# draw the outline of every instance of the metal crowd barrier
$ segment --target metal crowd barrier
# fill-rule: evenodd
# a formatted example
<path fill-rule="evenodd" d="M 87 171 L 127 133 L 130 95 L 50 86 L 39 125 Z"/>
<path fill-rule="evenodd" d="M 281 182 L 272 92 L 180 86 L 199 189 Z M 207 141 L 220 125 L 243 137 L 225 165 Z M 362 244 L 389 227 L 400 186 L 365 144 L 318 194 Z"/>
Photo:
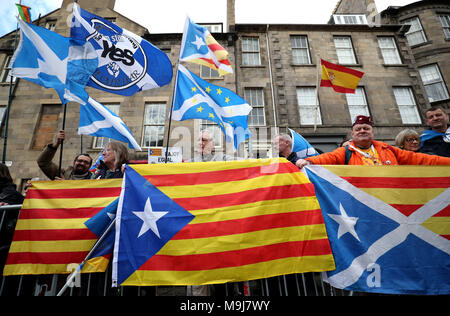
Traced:
<path fill-rule="evenodd" d="M 213 296 L 256 296 L 260 297 L 275 296 L 348 296 L 354 293 L 334 288 L 322 280 L 321 273 L 311 273 L 284 275 L 265 279 L 214 285 L 210 287 Z M 0 206 L 0 270 L 2 274 L 0 278 L 0 296 L 56 296 L 66 282 L 68 275 L 41 275 L 3 276 L 3 267 L 5 263 L 17 220 L 21 205 Z M 183 286 L 144 286 L 138 287 L 124 286 L 116 288 L 111 288 L 111 275 L 110 266 L 105 273 L 83 273 L 76 282 L 63 293 L 64 296 L 183 296 L 190 295 L 189 287 Z"/>

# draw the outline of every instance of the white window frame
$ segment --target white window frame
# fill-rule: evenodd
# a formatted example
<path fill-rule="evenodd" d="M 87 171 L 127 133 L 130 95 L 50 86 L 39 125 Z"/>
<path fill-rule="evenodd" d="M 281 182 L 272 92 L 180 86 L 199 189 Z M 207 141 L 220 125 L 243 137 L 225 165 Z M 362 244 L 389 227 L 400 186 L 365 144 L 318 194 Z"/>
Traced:
<path fill-rule="evenodd" d="M 56 27 L 56 22 L 58 21 L 54 20 L 48 20 L 47 22 L 46 20 L 45 28 L 51 31 L 54 31 Z"/>
<path fill-rule="evenodd" d="M 370 116 L 369 108 L 368 107 L 367 100 L 364 88 L 362 87 L 357 87 L 354 94 L 348 93 L 346 93 L 346 96 L 349 113 L 351 118 L 351 122 L 354 122 L 355 120 L 358 115 Z"/>
<path fill-rule="evenodd" d="M 7 55 L 5 58 L 5 60 L 1 74 L 1 76 L 0 78 L 2 83 L 9 83 L 10 81 L 11 72 L 11 68 L 9 68 L 10 60 L 11 62 L 12 55 Z M 16 77 L 12 76 L 12 80 L 13 84 L 16 80 Z"/>
<path fill-rule="evenodd" d="M 201 78 L 210 79 L 221 79 L 224 77 L 221 77 L 218 71 L 209 67 L 202 65 L 200 65 L 200 70 L 199 68 L 200 76 Z"/>
<path fill-rule="evenodd" d="M 409 45 L 412 46 L 418 45 L 427 42 L 427 39 L 425 34 L 421 23 L 419 17 L 415 17 L 402 21 L 403 24 L 409 24 L 410 28 L 407 33 L 404 34 L 407 38 Z"/>
<path fill-rule="evenodd" d="M 315 119 L 316 97 L 317 97 L 316 92 L 316 87 L 297 87 L 297 98 L 300 121 L 300 125 L 315 125 Z M 318 107 L 317 120 L 316 124 L 321 126 L 322 122 L 320 110 L 320 101 Z"/>
<path fill-rule="evenodd" d="M 360 15 L 356 14 L 352 15 L 336 14 L 332 16 L 333 17 L 335 24 L 368 24 L 367 19 L 365 15 Z"/>
<path fill-rule="evenodd" d="M 392 36 L 384 36 L 382 37 L 378 37 L 378 41 L 379 47 L 383 56 L 384 64 L 389 65 L 393 65 L 402 64 L 402 62 L 395 40 L 396 39 Z"/>
<path fill-rule="evenodd" d="M 356 56 L 354 50 L 353 44 L 350 36 L 335 36 L 333 39 L 339 64 L 346 64 L 350 65 L 353 64 L 357 64 Z"/>
<path fill-rule="evenodd" d="M 146 102 L 144 109 L 144 116 L 142 137 L 141 148 L 162 148 L 164 141 L 165 126 L 166 114 L 167 107 L 165 102 Z"/>
<path fill-rule="evenodd" d="M 110 138 L 104 137 L 94 137 L 93 144 L 93 149 L 103 149 L 108 142 L 115 141 L 115 140 Z M 120 108 L 120 104 L 104 104 L 104 106 L 108 108 L 110 111 L 119 116 Z"/>
<path fill-rule="evenodd" d="M 257 37 L 243 37 L 242 40 L 242 65 L 245 66 L 260 66 L 261 64 L 260 49 L 259 38 Z"/>
<path fill-rule="evenodd" d="M 450 39 L 450 14 L 438 14 L 438 17 L 440 21 L 441 25 L 443 29 L 444 35 L 446 39 Z"/>
<path fill-rule="evenodd" d="M 218 124 L 214 122 L 209 120 L 202 119 L 200 120 L 199 129 L 199 133 L 203 130 L 208 130 L 214 140 L 214 147 L 216 151 L 220 148 L 223 148 L 223 138 L 224 134 L 222 130 Z"/>
<path fill-rule="evenodd" d="M 429 102 L 433 102 L 443 100 L 450 98 L 448 93 L 447 88 L 443 80 L 441 73 L 437 64 L 431 64 L 423 67 L 419 67 L 419 72 L 427 94 Z M 438 95 L 436 99 L 434 97 L 437 95 L 433 92 L 438 92 Z"/>
<path fill-rule="evenodd" d="M 411 87 L 393 87 L 393 91 L 394 95 L 402 120 L 402 124 L 421 124 L 421 120 L 420 117 L 415 100 Z"/>
<path fill-rule="evenodd" d="M 248 116 L 248 126 L 265 126 L 266 124 L 265 112 L 264 89 L 262 88 L 244 88 L 244 98 L 247 102 L 252 108 Z"/>
<path fill-rule="evenodd" d="M 308 38 L 306 35 L 291 35 L 290 38 L 293 64 L 299 65 L 302 64 L 311 64 L 311 60 L 310 56 Z"/>

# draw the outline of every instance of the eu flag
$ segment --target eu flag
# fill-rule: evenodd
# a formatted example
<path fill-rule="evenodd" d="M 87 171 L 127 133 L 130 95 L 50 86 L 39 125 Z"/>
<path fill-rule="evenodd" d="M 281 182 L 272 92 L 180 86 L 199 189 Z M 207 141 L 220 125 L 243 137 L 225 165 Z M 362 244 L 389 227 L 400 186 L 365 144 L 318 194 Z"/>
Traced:
<path fill-rule="evenodd" d="M 173 120 L 182 121 L 188 119 L 203 119 L 212 121 L 218 124 L 224 133 L 228 142 L 232 141 L 236 150 L 240 143 L 251 136 L 247 123 L 248 115 L 252 108 L 246 101 L 235 93 L 228 89 L 214 85 L 202 79 L 191 72 L 180 63 L 178 70 L 177 79 L 172 116 Z"/>
<path fill-rule="evenodd" d="M 129 166 L 126 166 L 125 175 L 122 184 L 122 189 L 117 210 L 116 229 L 116 236 L 113 265 L 113 285 L 120 285 L 143 264 L 161 249 L 175 235 L 195 217 L 171 199 Z"/>

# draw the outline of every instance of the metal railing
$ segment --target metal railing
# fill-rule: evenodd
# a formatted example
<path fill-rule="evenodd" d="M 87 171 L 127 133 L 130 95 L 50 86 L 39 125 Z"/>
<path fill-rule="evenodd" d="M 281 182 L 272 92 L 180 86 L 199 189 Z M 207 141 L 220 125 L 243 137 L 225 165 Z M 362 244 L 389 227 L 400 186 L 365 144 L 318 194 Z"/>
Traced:
<path fill-rule="evenodd" d="M 212 296 L 257 296 L 261 297 L 272 296 L 348 296 L 354 293 L 334 288 L 322 280 L 321 273 L 316 273 L 293 274 L 264 279 L 241 282 L 211 285 L 210 290 Z M 82 273 L 76 282 L 63 293 L 64 296 L 182 296 L 191 295 L 190 287 L 182 286 L 123 286 L 116 288 L 111 288 L 111 273 L 110 265 L 105 273 Z M 68 275 L 57 274 L 53 275 L 42 275 L 0 276 L 0 296 L 55 296 L 63 287 L 66 282 Z M 21 205 L 0 206 L 0 270 L 3 275 L 3 269 L 11 242 Z"/>

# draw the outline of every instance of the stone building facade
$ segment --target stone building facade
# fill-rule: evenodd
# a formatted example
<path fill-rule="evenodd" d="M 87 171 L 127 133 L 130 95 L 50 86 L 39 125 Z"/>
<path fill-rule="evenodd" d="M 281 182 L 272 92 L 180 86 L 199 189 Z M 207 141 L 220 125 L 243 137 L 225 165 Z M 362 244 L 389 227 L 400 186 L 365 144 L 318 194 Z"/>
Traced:
<path fill-rule="evenodd" d="M 444 1 L 437 1 L 433 8 L 428 7 L 428 1 L 420 1 L 409 9 L 391 8 L 382 12 L 383 23 L 369 26 L 367 18 L 373 11 L 373 1 L 338 1 L 328 24 L 236 24 L 234 16 L 234 0 L 228 0 L 226 29 L 212 34 L 227 51 L 234 73 L 221 77 L 194 64 L 184 63 L 190 70 L 216 85 L 231 89 L 244 98 L 253 108 L 249 118 L 249 123 L 253 136 L 234 153 L 216 126 L 198 120 L 170 121 L 170 108 L 175 80 L 161 88 L 143 91 L 129 97 L 111 94 L 91 88 L 86 89 L 93 98 L 117 111 L 143 149 L 140 153 L 130 149 L 132 160 L 146 160 L 148 147 L 178 146 L 182 148 L 184 160 L 189 159 L 193 153 L 198 131 L 204 127 L 216 132 L 216 151 L 223 151 L 243 157 L 265 157 L 271 154 L 270 142 L 273 136 L 290 128 L 300 133 L 316 148 L 325 152 L 336 148 L 349 133 L 352 120 L 357 114 L 371 114 L 376 126 L 376 138 L 391 143 L 399 131 L 408 126 L 421 132 L 425 127 L 422 111 L 430 106 L 427 90 L 430 83 L 421 81 L 420 67 L 433 63 L 436 58 L 445 86 L 449 79 L 448 54 L 449 42 L 433 28 L 435 22 L 429 15 L 450 11 L 450 6 Z M 36 177 L 46 179 L 36 165 L 36 159 L 44 145 L 52 141 L 56 131 L 62 127 L 63 108 L 56 92 L 18 78 L 12 86 L 5 160 L 11 163 L 10 170 L 19 187 L 28 179 Z M 113 10 L 115 1 L 78 0 L 80 6 L 86 10 L 113 21 L 118 25 L 143 37 L 165 52 L 171 60 L 175 78 L 182 36 L 181 32 L 172 34 L 152 34 L 144 27 Z M 320 59 L 365 72 L 355 95 L 336 93 L 330 88 L 323 87 L 318 89 L 319 110 L 316 118 L 316 89 L 320 73 Z M 105 141 L 94 137 L 77 135 L 80 105 L 72 102 L 67 105 L 65 128 L 67 136 L 63 152 L 63 167 L 71 164 L 74 156 L 81 151 L 96 157 Z M 424 29 L 430 23 L 431 31 L 426 31 L 428 43 L 419 47 L 411 46 L 406 35 L 410 29 L 401 22 L 413 9 L 424 15 Z M 68 21 L 71 1 L 64 0 L 61 8 L 33 22 L 45 27 L 53 27 L 60 35 L 69 36 Z M 15 31 L 0 38 L 0 67 L 4 67 L 13 50 Z M 5 68 L 0 85 L 0 108 L 7 108 L 10 87 Z M 5 131 L 5 119 L 2 120 L 2 136 Z M 438 102 L 448 105 L 448 98 Z M 155 112 L 158 119 L 148 119 Z"/>

